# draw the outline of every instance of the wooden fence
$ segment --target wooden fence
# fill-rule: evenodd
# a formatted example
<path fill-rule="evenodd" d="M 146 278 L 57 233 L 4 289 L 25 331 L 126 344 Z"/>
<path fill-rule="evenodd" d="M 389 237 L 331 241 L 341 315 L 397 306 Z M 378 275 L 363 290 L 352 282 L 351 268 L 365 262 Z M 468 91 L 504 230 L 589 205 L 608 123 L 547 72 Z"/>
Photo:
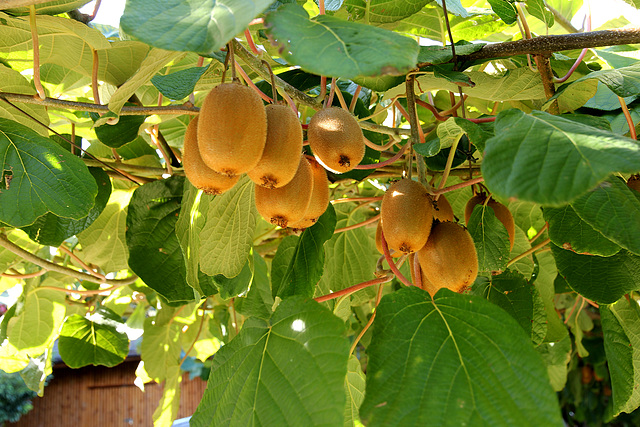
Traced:
<path fill-rule="evenodd" d="M 140 426 L 149 427 L 153 426 L 152 415 L 158 404 L 162 394 L 162 385 L 153 383 L 145 384 L 145 393 L 134 385 L 135 373 L 139 361 L 127 361 L 113 368 L 97 367 L 87 367 L 79 369 L 60 368 L 53 371 L 54 377 L 44 391 L 44 397 L 34 399 L 34 409 L 10 427 L 117 427 Z M 180 408 L 177 418 L 187 417 L 193 414 L 204 392 L 207 383 L 199 378 L 191 380 L 185 373 L 181 386 Z"/>

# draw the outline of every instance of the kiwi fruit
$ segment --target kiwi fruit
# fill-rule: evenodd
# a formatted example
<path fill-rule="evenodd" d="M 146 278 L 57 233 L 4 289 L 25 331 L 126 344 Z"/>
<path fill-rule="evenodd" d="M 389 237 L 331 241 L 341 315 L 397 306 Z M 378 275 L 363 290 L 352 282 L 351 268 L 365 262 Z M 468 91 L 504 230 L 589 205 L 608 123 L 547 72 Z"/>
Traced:
<path fill-rule="evenodd" d="M 200 117 L 197 129 L 198 142 L 203 160 L 210 168 L 226 175 L 238 175 L 249 171 L 256 167 L 262 155 L 266 141 L 267 125 L 266 111 L 262 101 L 258 94 L 251 88 L 235 83 L 224 83 L 217 86 L 205 97 L 200 112 Z"/>
<path fill-rule="evenodd" d="M 492 208 L 496 217 L 505 227 L 508 233 L 510 246 L 510 250 L 513 249 L 515 234 L 515 223 L 511 213 L 507 207 L 491 198 L 486 205 Z M 465 223 L 468 225 L 469 220 L 475 206 L 479 204 L 484 204 L 487 198 L 487 196 L 483 193 L 478 193 L 468 201 L 465 207 Z"/>
<path fill-rule="evenodd" d="M 382 244 L 382 221 L 378 221 L 378 224 L 376 229 L 375 240 L 376 248 L 381 255 L 384 255 L 384 252 Z M 402 256 L 402 252 L 392 251 L 391 249 L 391 256 L 394 257 L 398 257 Z"/>
<path fill-rule="evenodd" d="M 402 179 L 393 183 L 384 194 L 381 205 L 381 215 L 382 229 L 389 248 L 404 253 L 409 253 L 417 251 L 427 242 L 434 216 L 433 211 L 432 199 L 423 185 L 410 179 Z"/>
<path fill-rule="evenodd" d="M 299 156 L 302 151 L 303 143 L 303 131 L 297 115 L 289 106 L 283 105 L 269 104 L 266 108 L 267 125 L 266 142 L 262 156 L 255 168 L 247 172 L 248 176 L 254 183 L 270 189 L 281 187 L 290 182 L 296 172 L 299 161 Z"/>
<path fill-rule="evenodd" d="M 447 288 L 455 292 L 460 292 L 474 283 L 478 273 L 478 261 L 477 254 L 472 237 L 464 227 L 454 222 L 434 222 L 428 241 L 417 253 L 422 275 L 422 287 L 433 296 L 440 288 Z"/>
<path fill-rule="evenodd" d="M 313 179 L 313 189 L 307 210 L 301 220 L 290 224 L 289 227 L 297 229 L 304 229 L 309 227 L 316 223 L 318 219 L 326 210 L 328 206 L 330 197 L 329 190 L 329 183 L 325 169 L 313 158 L 306 158 L 311 167 Z"/>
<path fill-rule="evenodd" d="M 307 136 L 310 147 L 320 163 L 329 170 L 336 173 L 342 173 L 350 171 L 362 161 L 365 151 L 364 137 L 361 129 L 355 117 L 347 111 L 338 107 L 330 107 L 319 111 L 311 118 L 308 127 Z"/>
<path fill-rule="evenodd" d="M 287 184 L 279 188 L 271 189 L 266 188 L 259 185 L 255 185 L 255 205 L 258 211 L 263 218 L 271 223 L 279 226 L 283 228 L 304 218 L 305 214 L 310 203 L 314 183 L 313 178 L 313 174 L 311 165 L 304 155 L 300 155 L 298 168 L 292 180 Z"/>
<path fill-rule="evenodd" d="M 454 221 L 454 215 L 453 210 L 450 204 L 444 195 L 440 195 L 437 200 L 433 196 L 432 202 L 434 210 L 434 219 L 438 220 L 442 222 L 447 221 Z"/>
<path fill-rule="evenodd" d="M 197 136 L 198 116 L 188 124 L 185 134 L 182 157 L 184 171 L 187 178 L 195 187 L 202 190 L 206 193 L 212 195 L 219 195 L 232 188 L 239 180 L 240 176 L 227 176 L 219 173 L 211 169 L 204 163 L 199 150 Z"/>
<path fill-rule="evenodd" d="M 627 181 L 627 186 L 631 189 L 640 192 L 640 175 L 632 175 Z"/>

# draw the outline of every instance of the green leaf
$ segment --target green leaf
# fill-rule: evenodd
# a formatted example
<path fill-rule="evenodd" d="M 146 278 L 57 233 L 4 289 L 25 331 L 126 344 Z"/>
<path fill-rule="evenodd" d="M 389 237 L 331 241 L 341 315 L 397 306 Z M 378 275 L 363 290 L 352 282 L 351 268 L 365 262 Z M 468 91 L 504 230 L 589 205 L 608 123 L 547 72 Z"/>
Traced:
<path fill-rule="evenodd" d="M 379 23 L 388 23 L 397 21 L 414 14 L 421 10 L 426 5 L 432 2 L 434 0 L 421 0 L 417 2 L 412 2 L 405 0 L 372 0 L 369 4 L 369 18 L 370 22 Z"/>
<path fill-rule="evenodd" d="M 313 73 L 327 76 L 348 78 L 377 76 L 389 74 L 398 75 L 406 73 L 417 64 L 418 44 L 413 40 L 390 31 L 363 24 L 345 21 L 326 15 L 320 15 L 310 20 L 305 9 L 295 4 L 285 4 L 264 19 L 268 34 L 280 47 L 283 57 L 289 62 Z"/>
<path fill-rule="evenodd" d="M 180 100 L 190 95 L 194 90 L 196 84 L 200 78 L 207 70 L 209 65 L 202 67 L 195 67 L 182 70 L 166 75 L 156 75 L 151 79 L 151 83 L 166 97 L 172 100 Z"/>
<path fill-rule="evenodd" d="M 575 200 L 571 205 L 581 218 L 604 236 L 636 255 L 640 255 L 640 198 L 634 196 L 634 191 L 628 188 L 624 181 L 616 177 L 612 177 L 601 183 L 594 189 Z"/>
<path fill-rule="evenodd" d="M 418 57 L 418 63 L 428 63 L 433 65 L 449 63 L 453 58 L 453 54 L 450 46 L 445 47 L 437 46 L 420 46 L 420 51 Z M 469 55 L 482 49 L 487 43 L 476 43 L 472 44 L 458 43 L 455 46 L 456 55 Z"/>
<path fill-rule="evenodd" d="M 481 169 L 488 188 L 499 197 L 508 198 L 513 197 L 546 205 L 557 206 L 570 202 L 596 185 L 613 172 L 634 172 L 640 169 L 640 145 L 632 140 L 560 117 L 536 111 L 529 115 L 516 108 L 499 113 L 495 123 L 495 137 L 488 139 Z"/>
<path fill-rule="evenodd" d="M 527 11 L 533 16 L 537 18 L 545 24 L 550 29 L 554 24 L 554 16 L 553 14 L 544 3 L 544 0 L 527 0 L 526 3 Z"/>
<path fill-rule="evenodd" d="M 441 149 L 449 148 L 455 143 L 464 135 L 466 134 L 471 141 L 479 141 L 485 139 L 481 128 L 476 124 L 462 118 L 451 118 L 439 124 L 437 128 L 437 134 L 440 139 L 440 145 Z"/>
<path fill-rule="evenodd" d="M 53 0 L 51 1 L 46 1 L 42 3 L 37 3 L 34 5 L 37 14 L 55 15 L 71 11 L 72 10 L 81 8 L 85 4 L 90 2 L 90 0 Z M 16 7 L 18 8 L 6 9 L 6 11 L 14 15 L 29 14 L 29 7 Z"/>
<path fill-rule="evenodd" d="M 605 85 L 617 95 L 623 98 L 637 95 L 640 91 L 640 63 L 637 62 L 633 65 L 615 69 L 602 70 L 593 72 L 573 82 L 572 85 L 578 85 L 587 80 L 596 79 Z"/>
<path fill-rule="evenodd" d="M 31 239 L 43 245 L 58 247 L 66 239 L 79 233 L 87 228 L 95 221 L 105 208 L 111 194 L 111 182 L 106 172 L 100 168 L 90 167 L 89 171 L 95 180 L 98 190 L 95 200 L 95 204 L 91 209 L 86 217 L 79 220 L 68 218 L 59 217 L 51 213 L 48 213 L 40 217 L 30 226 L 23 228 L 24 231 L 28 233 Z"/>
<path fill-rule="evenodd" d="M 286 262 L 287 270 L 272 270 L 272 295 L 284 298 L 294 295 L 300 295 L 313 298 L 316 284 L 322 276 L 324 265 L 325 254 L 323 246 L 325 242 L 331 238 L 335 229 L 336 221 L 336 212 L 330 204 L 325 212 L 312 227 L 306 229 L 297 240 L 295 248 L 291 251 L 289 245 L 284 248 L 291 252 L 291 258 Z"/>
<path fill-rule="evenodd" d="M 448 13 L 466 18 L 468 16 L 468 12 L 466 10 L 463 6 L 460 0 L 445 0 L 447 8 Z M 442 7 L 443 3 L 443 0 L 436 0 L 438 4 Z"/>
<path fill-rule="evenodd" d="M 513 1 L 505 0 L 487 0 L 490 5 L 492 9 L 506 24 L 510 25 L 516 22 L 517 18 L 517 10 Z"/>
<path fill-rule="evenodd" d="M 544 216 L 549 225 L 549 237 L 554 244 L 565 249 L 574 251 L 579 254 L 596 255 L 607 257 L 615 254 L 619 252 L 621 248 L 616 244 L 602 235 L 602 234 L 580 218 L 573 207 L 570 204 L 560 208 L 553 208 L 549 207 L 544 209 Z"/>
<path fill-rule="evenodd" d="M 128 352 L 129 341 L 126 335 L 116 330 L 117 323 L 99 312 L 91 315 L 86 318 L 76 314 L 68 317 L 61 329 L 58 345 L 59 353 L 66 365 L 74 369 L 89 365 L 100 365 L 112 367 L 121 363 L 125 358 Z"/>
<path fill-rule="evenodd" d="M 51 349 L 47 349 L 45 352 L 37 357 L 29 357 L 29 363 L 20 373 L 20 375 L 29 389 L 39 394 L 38 396 L 42 397 L 44 391 L 45 383 L 48 377 L 52 373 L 51 356 Z"/>
<path fill-rule="evenodd" d="M 207 296 L 213 295 L 217 292 L 217 288 L 211 277 L 207 276 L 200 271 L 200 233 L 206 221 L 208 209 L 207 196 L 202 191 L 197 189 L 187 180 L 185 180 L 183 198 L 179 215 L 175 228 L 179 241 L 185 263 L 185 277 L 187 284 L 196 290 L 200 295 Z"/>
<path fill-rule="evenodd" d="M 177 51 L 191 51 L 210 56 L 215 53 L 234 37 L 245 29 L 253 18 L 262 12 L 271 4 L 273 0 L 225 0 L 221 1 L 199 0 L 185 2 L 181 0 L 135 0 L 127 2 L 120 24 L 123 31 L 132 37 L 159 48 Z"/>
<path fill-rule="evenodd" d="M 547 366 L 547 372 L 554 391 L 559 392 L 563 390 L 567 381 L 568 367 L 571 360 L 572 349 L 570 336 L 567 332 L 563 338 L 557 342 L 541 343 L 536 349 Z"/>
<path fill-rule="evenodd" d="M 640 312 L 637 302 L 623 298 L 614 304 L 607 306 L 601 306 L 600 310 L 606 355 L 608 365 L 611 378 L 613 397 L 613 415 L 617 416 L 622 412 L 632 413 L 640 404 Z"/>
<path fill-rule="evenodd" d="M 598 81 L 596 94 L 585 103 L 584 107 L 608 111 L 618 110 L 621 108 L 618 96 L 611 91 L 607 86 L 599 82 Z M 627 106 L 638 98 L 638 95 L 622 98 Z"/>
<path fill-rule="evenodd" d="M 268 319 L 272 314 L 272 308 L 274 304 L 274 300 L 271 293 L 270 280 L 267 265 L 263 257 L 254 251 L 253 257 L 254 271 L 250 289 L 246 296 L 235 299 L 235 307 L 238 312 L 248 317 L 256 317 L 264 319 Z"/>
<path fill-rule="evenodd" d="M 146 318 L 144 324 L 143 340 L 140 349 L 142 359 L 144 362 L 145 369 L 149 377 L 159 382 L 165 380 L 174 367 L 178 367 L 180 363 L 181 347 L 179 340 L 181 325 L 177 322 L 162 322 L 155 318 Z"/>
<path fill-rule="evenodd" d="M 0 221 L 15 227 L 21 227 L 31 224 L 40 216 L 48 212 L 63 217 L 78 219 L 85 217 L 93 206 L 97 192 L 97 184 L 82 161 L 55 143 L 23 125 L 0 117 L 0 170 L 2 174 L 0 186 Z"/>
<path fill-rule="evenodd" d="M 542 299 L 536 287 L 528 282 L 522 274 L 507 269 L 504 273 L 496 276 L 491 276 L 489 280 L 481 283 L 476 290 L 474 287 L 474 294 L 482 296 L 502 308 L 517 321 L 531 339 L 534 345 L 542 344 L 547 332 L 547 320 Z"/>
<path fill-rule="evenodd" d="M 373 229 L 368 229 L 364 227 L 354 229 L 335 234 L 324 244 L 325 259 L 323 276 L 316 289 L 316 296 L 338 291 L 350 286 L 375 278 L 372 267 L 380 256 L 375 247 L 375 241 Z M 334 206 L 337 216 L 336 229 L 359 223 L 368 219 L 362 209 L 356 211 L 352 204 L 339 204 Z M 368 300 L 375 295 L 375 290 L 371 288 L 350 296 L 355 303 L 363 299 Z M 358 298 L 361 293 L 362 297 Z"/>
<path fill-rule="evenodd" d="M 147 116 L 129 115 L 119 117 L 118 121 L 115 125 L 107 124 L 103 124 L 96 127 L 94 129 L 100 142 L 111 148 L 119 148 L 126 144 L 135 140 L 138 136 L 140 127 L 144 123 Z M 91 117 L 94 122 L 97 122 L 101 116 L 97 113 L 90 113 Z"/>
<path fill-rule="evenodd" d="M 118 190 L 113 190 L 107 205 L 95 221 L 86 229 L 77 235 L 79 241 L 82 246 L 83 256 L 100 266 L 106 272 L 115 272 L 128 268 L 128 260 L 129 254 L 126 242 L 125 232 L 126 228 L 127 208 L 132 195 L 132 191 Z"/>
<path fill-rule="evenodd" d="M 248 319 L 240 332 L 231 342 L 220 349 L 214 358 L 206 391 L 191 421 L 192 427 L 242 425 L 342 426 L 345 404 L 344 382 L 347 372 L 348 342 L 344 336 L 345 328 L 344 323 L 315 301 L 294 297 L 285 300 L 280 304 L 269 321 L 253 318 Z"/>
<path fill-rule="evenodd" d="M 195 296 L 192 288 L 185 283 L 184 274 L 184 260 L 175 230 L 181 203 L 184 181 L 184 177 L 175 176 L 165 180 L 154 181 L 137 188 L 134 192 L 128 208 L 126 238 L 129 254 L 129 266 L 146 284 L 164 297 L 171 303 L 182 303 L 193 300 Z"/>
<path fill-rule="evenodd" d="M 181 389 L 180 384 L 182 380 L 182 370 L 176 366 L 167 372 L 167 377 L 164 383 L 163 388 L 162 396 L 152 418 L 155 426 L 169 426 L 173 425 L 173 421 L 178 417 L 178 413 L 180 406 Z"/>
<path fill-rule="evenodd" d="M 469 220 L 468 226 L 468 230 L 474 242 L 478 256 L 478 266 L 480 272 L 503 271 L 506 267 L 509 260 L 510 250 L 509 236 L 506 228 L 502 223 L 495 215 L 493 208 L 481 205 L 476 205 Z"/>
<path fill-rule="evenodd" d="M 233 298 L 246 293 L 252 282 L 253 274 L 251 263 L 245 259 L 245 263 L 240 273 L 234 277 L 228 278 L 221 274 L 213 276 L 213 280 L 219 290 L 221 298 L 226 299 Z"/>
<path fill-rule="evenodd" d="M 545 368 L 519 324 L 500 308 L 478 297 L 456 294 L 447 290 L 440 290 L 433 300 L 425 291 L 413 287 L 405 288 L 383 297 L 376 311 L 372 341 L 368 349 L 367 384 L 365 398 L 360 410 L 361 416 L 368 426 L 423 425 L 452 426 L 466 425 L 481 426 L 507 425 L 550 426 L 563 426 L 556 397 L 549 383 Z"/>
<path fill-rule="evenodd" d="M 237 276 L 242 270 L 251 249 L 258 215 L 254 202 L 254 184 L 245 176 L 230 190 L 220 196 L 204 196 L 201 203 L 208 202 L 206 210 L 206 221 L 199 234 L 200 250 L 200 268 L 206 274 L 211 276 L 221 274 L 229 278 Z"/>
<path fill-rule="evenodd" d="M 22 308 L 8 321 L 7 334 L 10 342 L 18 349 L 23 350 L 32 357 L 36 357 L 43 353 L 53 342 L 57 338 L 57 333 L 64 320 L 66 310 L 64 294 L 58 291 L 35 288 L 28 290 Z"/>
<path fill-rule="evenodd" d="M 347 375 L 345 379 L 345 390 L 347 398 L 345 412 L 344 427 L 354 427 L 355 423 L 360 421 L 359 414 L 359 408 L 364 399 L 364 396 L 366 384 L 366 377 L 362 370 L 360 362 L 354 354 L 349 357 L 347 368 Z"/>
<path fill-rule="evenodd" d="M 33 119 L 34 118 L 47 126 L 51 122 L 45 106 L 34 104 L 21 104 L 20 108 L 31 116 L 32 118 L 24 114 L 5 102 L 0 102 L 0 117 L 12 120 L 29 127 L 33 126 Z M 0 91 L 7 92 L 30 95 L 34 95 L 37 93 L 29 81 L 16 70 L 10 68 L 0 62 Z M 47 129 L 39 125 L 33 129 L 38 133 L 46 137 L 48 133 Z"/>
<path fill-rule="evenodd" d="M 564 277 L 571 288 L 586 298 L 601 304 L 612 304 L 625 294 L 631 291 L 640 289 L 640 257 L 623 250 L 610 257 L 603 257 L 592 255 L 578 255 L 571 251 L 562 249 L 551 243 L 551 249 L 557 265 L 559 274 Z"/>

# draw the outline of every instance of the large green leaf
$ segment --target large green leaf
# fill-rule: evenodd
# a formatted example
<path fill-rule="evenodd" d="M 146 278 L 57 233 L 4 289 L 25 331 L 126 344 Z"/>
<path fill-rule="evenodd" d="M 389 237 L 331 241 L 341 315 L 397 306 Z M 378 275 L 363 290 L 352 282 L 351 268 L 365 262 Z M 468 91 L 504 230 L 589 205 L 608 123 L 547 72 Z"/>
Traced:
<path fill-rule="evenodd" d="M 515 108 L 498 114 L 495 125 L 495 136 L 487 140 L 482 169 L 487 187 L 499 197 L 508 198 L 513 197 L 542 204 L 557 206 L 568 203 L 595 186 L 613 172 L 635 172 L 640 170 L 640 145 L 633 140 L 570 120 L 538 111 L 527 114 Z"/>
<path fill-rule="evenodd" d="M 554 25 L 554 15 L 545 4 L 544 0 L 527 0 L 526 4 L 528 12 L 533 16 L 537 18 L 545 24 L 549 28 Z"/>
<path fill-rule="evenodd" d="M 348 343 L 344 335 L 345 329 L 344 323 L 325 308 L 313 301 L 297 297 L 283 300 L 269 321 L 255 318 L 248 319 L 240 332 L 231 342 L 220 349 L 214 358 L 206 391 L 191 421 L 193 427 L 250 425 L 314 426 L 318 425 L 339 426 L 343 424 L 345 401 L 344 381 L 347 373 Z"/>
<path fill-rule="evenodd" d="M 598 232 L 607 238 L 635 254 L 640 256 L 640 197 L 636 197 L 633 190 L 629 189 L 624 181 L 616 177 L 612 177 L 601 183 L 594 189 L 575 200 L 571 205 L 578 215 Z"/>
<path fill-rule="evenodd" d="M 192 287 L 204 296 L 209 296 L 217 293 L 217 288 L 211 278 L 200 271 L 200 232 L 206 221 L 209 204 L 205 201 L 207 197 L 202 191 L 197 189 L 187 180 L 184 181 L 184 193 L 179 216 L 175 228 L 181 247 L 185 263 L 185 278 L 188 285 Z"/>
<path fill-rule="evenodd" d="M 488 206 L 476 205 L 470 218 L 469 219 L 468 228 L 475 245 L 478 256 L 478 267 L 481 272 L 501 271 L 505 269 L 509 260 L 510 250 L 509 236 L 506 228 L 496 216 L 492 208 Z"/>
<path fill-rule="evenodd" d="M 245 297 L 235 298 L 235 309 L 240 313 L 248 317 L 256 317 L 266 319 L 270 318 L 274 301 L 271 293 L 270 280 L 267 264 L 262 256 L 255 252 L 253 253 L 253 263 L 254 269 L 251 284 L 249 291 Z"/>
<path fill-rule="evenodd" d="M 415 2 L 404 0 L 372 0 L 369 4 L 369 18 L 370 22 L 383 23 L 395 22 L 416 13 L 433 0 L 422 0 Z"/>
<path fill-rule="evenodd" d="M 426 426 L 493 426 L 497 425 L 540 426 L 563 426 L 556 396 L 551 387 L 542 361 L 531 345 L 530 339 L 514 319 L 497 306 L 478 297 L 457 294 L 441 289 L 432 300 L 425 291 L 412 287 L 402 289 L 384 297 L 377 308 L 372 341 L 368 349 L 367 384 L 365 399 L 359 412 L 369 426 L 402 426 L 408 424 Z"/>
<path fill-rule="evenodd" d="M 98 189 L 96 182 L 83 162 L 78 158 L 55 143 L 23 125 L 0 117 L 0 170 L 2 174 L 0 186 L 0 221 L 15 227 L 21 227 L 31 224 L 40 216 L 48 212 L 63 217 L 78 219 L 85 217 L 93 206 Z"/>
<path fill-rule="evenodd" d="M 116 328 L 117 324 L 113 318 L 113 313 L 108 313 L 108 309 L 102 308 L 101 310 L 87 317 L 76 314 L 68 317 L 61 329 L 58 347 L 61 356 L 66 365 L 72 368 L 78 368 L 89 365 L 101 365 L 111 367 L 117 365 L 123 361 L 127 354 L 129 341 L 125 334 L 117 332 Z"/>
<path fill-rule="evenodd" d="M 181 331 L 181 325 L 176 322 L 162 322 L 155 318 L 146 318 L 144 324 L 144 329 L 143 340 L 140 348 L 141 356 L 145 364 L 145 369 L 149 377 L 159 382 L 165 380 L 167 374 L 173 368 L 178 367 L 180 363 L 181 347 L 179 339 Z"/>
<path fill-rule="evenodd" d="M 345 390 L 347 398 L 345 413 L 344 427 L 353 427 L 357 421 L 360 421 L 359 416 L 359 408 L 363 401 L 366 384 L 366 377 L 362 370 L 360 362 L 356 356 L 351 355 L 348 362 L 348 368 L 347 375 L 345 379 Z"/>
<path fill-rule="evenodd" d="M 46 108 L 44 106 L 31 104 L 20 104 L 20 108 L 34 118 L 29 117 L 4 101 L 0 103 L 0 118 L 10 119 L 29 127 L 33 126 L 34 130 L 44 136 L 48 136 L 48 131 L 42 126 L 34 126 L 33 118 L 48 126 L 50 121 Z M 8 67 L 4 64 L 0 62 L 0 91 L 30 95 L 34 95 L 37 93 L 29 81 L 16 70 Z"/>
<path fill-rule="evenodd" d="M 17 349 L 26 351 L 32 357 L 38 356 L 50 346 L 57 337 L 57 333 L 64 320 L 66 310 L 64 294 L 56 290 L 39 289 L 35 287 L 28 290 L 23 303 L 17 315 L 9 319 L 7 333 L 9 340 Z"/>
<path fill-rule="evenodd" d="M 182 199 L 184 177 L 175 176 L 166 180 L 155 181 L 137 188 L 132 197 L 128 209 L 126 238 L 129 251 L 129 266 L 145 283 L 172 303 L 182 303 L 193 300 L 195 296 L 192 288 L 188 286 L 184 278 L 184 260 L 175 229 Z"/>
<path fill-rule="evenodd" d="M 38 218 L 34 223 L 22 229 L 28 233 L 31 239 L 43 245 L 47 245 L 57 247 L 66 239 L 79 233 L 87 228 L 95 221 L 105 208 L 111 194 L 111 182 L 106 172 L 103 169 L 91 167 L 89 171 L 95 180 L 98 190 L 94 205 L 89 212 L 87 216 L 79 220 L 61 217 L 48 213 Z"/>
<path fill-rule="evenodd" d="M 167 372 L 167 377 L 164 383 L 163 388 L 162 396 L 159 403 L 154 412 L 152 418 L 155 426 L 172 426 L 174 421 L 178 416 L 178 412 L 180 407 L 181 385 L 183 371 L 177 365 Z"/>
<path fill-rule="evenodd" d="M 640 257 L 623 250 L 610 257 L 603 257 L 592 255 L 580 255 L 551 244 L 551 249 L 557 265 L 559 274 L 564 277 L 571 288 L 585 297 L 602 304 L 610 304 L 616 301 L 628 292 L 640 289 Z"/>
<path fill-rule="evenodd" d="M 549 237 L 554 244 L 565 249 L 571 250 L 577 253 L 582 254 L 605 256 L 610 256 L 619 252 L 621 248 L 616 244 L 602 235 L 602 234 L 580 218 L 573 207 L 570 204 L 560 208 L 554 208 L 548 207 L 544 209 L 544 216 L 549 225 Z"/>
<path fill-rule="evenodd" d="M 126 228 L 127 208 L 132 195 L 132 191 L 120 190 L 113 190 L 105 208 L 95 221 L 86 229 L 77 235 L 78 239 L 82 246 L 83 256 L 100 266 L 105 272 L 115 272 L 128 268 L 128 259 L 129 255 L 125 235 Z"/>
<path fill-rule="evenodd" d="M 514 1 L 504 0 L 488 0 L 488 2 L 495 13 L 506 23 L 510 25 L 516 22 L 517 18 L 517 10 Z"/>
<path fill-rule="evenodd" d="M 547 332 L 547 320 L 542 299 L 536 287 L 528 282 L 522 274 L 511 270 L 507 270 L 498 276 L 491 276 L 489 280 L 481 282 L 479 286 L 474 289 L 474 293 L 482 296 L 499 306 L 517 320 L 536 346 L 543 342 Z"/>
<path fill-rule="evenodd" d="M 125 10 L 120 22 L 121 29 L 128 34 L 153 46 L 174 51 L 191 51 L 208 55 L 214 54 L 235 36 L 243 31 L 254 17 L 262 12 L 271 4 L 273 0 L 194 0 L 187 2 L 180 0 L 131 0 L 126 3 Z"/>
<path fill-rule="evenodd" d="M 37 14 L 43 14 L 54 15 L 71 11 L 71 10 L 78 9 L 91 1 L 89 0 L 52 0 L 41 3 L 37 2 L 34 6 Z M 29 14 L 29 7 L 19 7 L 6 10 L 12 14 Z"/>
<path fill-rule="evenodd" d="M 616 416 L 622 412 L 632 413 L 640 404 L 640 310 L 636 302 L 623 298 L 614 304 L 600 308 L 604 338 L 604 343 L 611 379 L 613 395 L 613 415 Z"/>
<path fill-rule="evenodd" d="M 251 249 L 258 215 L 254 202 L 254 184 L 245 176 L 230 190 L 219 196 L 202 196 L 201 206 L 207 203 L 206 212 L 206 220 L 199 233 L 199 255 L 200 267 L 205 274 L 212 275 L 221 274 L 229 278 L 237 276 L 242 270 Z"/>
<path fill-rule="evenodd" d="M 546 342 L 539 345 L 536 349 L 547 366 L 547 370 L 551 384 L 555 391 L 559 392 L 564 389 L 567 379 L 568 370 L 572 352 L 571 338 L 566 331 L 564 338 L 557 342 Z"/>
<path fill-rule="evenodd" d="M 286 246 L 282 249 L 287 251 L 287 256 L 280 256 L 282 266 L 286 265 L 286 269 L 272 269 L 272 295 L 283 298 L 294 295 L 300 295 L 308 297 L 313 297 L 315 290 L 315 286 L 322 276 L 324 265 L 324 243 L 332 237 L 335 229 L 336 219 L 335 211 L 331 205 L 312 227 L 306 229 L 296 241 L 295 247 Z"/>
<path fill-rule="evenodd" d="M 573 82 L 572 85 L 577 85 L 586 80 L 593 79 L 597 79 L 617 95 L 623 98 L 636 95 L 640 92 L 640 62 L 630 66 L 614 69 L 602 70 L 593 72 Z"/>
<path fill-rule="evenodd" d="M 350 22 L 326 15 L 320 15 L 310 20 L 305 9 L 296 4 L 286 4 L 266 17 L 265 22 L 269 36 L 281 47 L 283 57 L 292 64 L 297 65 L 306 70 L 321 75 L 348 78 L 376 76 L 390 74 L 405 74 L 417 64 L 418 44 L 413 40 L 390 31 L 358 23 Z"/>

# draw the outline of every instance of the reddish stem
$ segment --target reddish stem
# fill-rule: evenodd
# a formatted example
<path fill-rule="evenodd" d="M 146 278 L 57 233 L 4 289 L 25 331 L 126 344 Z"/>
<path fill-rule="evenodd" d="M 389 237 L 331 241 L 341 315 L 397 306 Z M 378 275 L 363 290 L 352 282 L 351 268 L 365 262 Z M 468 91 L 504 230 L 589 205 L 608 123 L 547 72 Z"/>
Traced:
<path fill-rule="evenodd" d="M 626 119 L 629 129 L 630 133 L 630 137 L 635 140 L 637 139 L 636 131 L 634 123 L 627 106 L 623 98 L 618 96 L 619 102 L 622 108 L 623 113 Z"/>
<path fill-rule="evenodd" d="M 381 196 L 379 197 L 372 197 L 350 198 L 343 198 L 332 200 L 331 203 L 334 204 L 352 202 L 370 202 L 381 201 L 383 197 Z"/>
<path fill-rule="evenodd" d="M 364 170 L 377 169 L 377 168 L 386 166 L 393 163 L 399 159 L 404 153 L 409 144 L 405 144 L 399 151 L 399 152 L 392 157 L 385 161 L 379 163 L 367 165 L 358 165 L 353 169 Z"/>
<path fill-rule="evenodd" d="M 235 62 L 235 68 L 240 74 L 242 78 L 248 86 L 252 87 L 258 94 L 261 98 L 267 102 L 271 103 L 273 102 L 272 98 L 269 97 L 260 90 L 252 81 L 237 61 L 233 61 Z"/>
<path fill-rule="evenodd" d="M 495 122 L 496 118 L 497 117 L 486 117 L 482 118 L 467 118 L 465 119 L 474 123 L 480 123 Z"/>
<path fill-rule="evenodd" d="M 437 195 L 453 191 L 470 186 L 483 182 L 484 182 L 484 178 L 482 177 L 478 177 L 480 178 L 475 178 L 455 185 L 440 189 L 433 192 L 433 195 Z"/>
<path fill-rule="evenodd" d="M 359 228 L 375 222 L 379 220 L 380 216 L 379 214 L 375 216 L 359 223 L 344 227 L 336 229 L 335 228 L 334 234 L 351 230 Z"/>
<path fill-rule="evenodd" d="M 580 64 L 586 55 L 588 49 L 584 48 L 572 66 L 568 71 L 566 75 L 561 78 L 555 78 L 553 79 L 554 83 L 562 83 L 569 79 L 570 77 Z"/>
<path fill-rule="evenodd" d="M 392 280 L 393 276 L 383 276 L 385 277 L 370 280 L 335 292 L 318 297 L 313 299 L 318 302 L 323 302 L 340 297 L 351 294 L 357 291 L 373 285 L 379 284 L 386 283 Z"/>
<path fill-rule="evenodd" d="M 414 277 L 415 285 L 416 286 L 422 289 L 423 288 L 422 284 L 421 269 L 418 258 L 417 254 L 413 260 L 413 265 L 412 265 Z"/>
<path fill-rule="evenodd" d="M 401 282 L 407 286 L 413 286 L 404 276 L 399 270 L 395 264 L 389 252 L 389 249 L 383 231 L 381 231 L 381 241 L 383 249 L 384 256 L 392 271 Z"/>
<path fill-rule="evenodd" d="M 420 99 L 416 99 L 416 103 L 432 112 L 437 121 L 445 121 L 450 117 L 448 116 L 444 116 L 440 114 L 436 108 L 428 103 L 427 103 Z M 455 112 L 457 108 L 452 108 L 448 111 Z"/>
<path fill-rule="evenodd" d="M 349 110 L 352 114 L 354 110 L 357 103 L 358 98 L 362 88 L 362 86 L 358 85 L 353 95 L 353 97 L 350 104 L 349 109 Z"/>
<path fill-rule="evenodd" d="M 247 27 L 244 32 L 245 37 L 248 44 L 251 50 L 254 55 L 259 55 L 259 53 L 249 29 Z"/>

